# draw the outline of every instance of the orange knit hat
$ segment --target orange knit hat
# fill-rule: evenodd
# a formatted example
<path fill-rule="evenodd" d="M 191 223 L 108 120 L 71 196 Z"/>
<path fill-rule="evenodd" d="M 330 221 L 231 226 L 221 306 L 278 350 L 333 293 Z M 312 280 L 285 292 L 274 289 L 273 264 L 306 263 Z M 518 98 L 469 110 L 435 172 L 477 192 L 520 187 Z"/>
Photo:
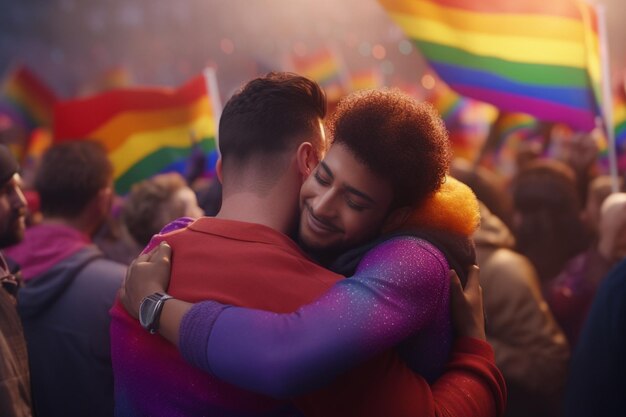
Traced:
<path fill-rule="evenodd" d="M 401 228 L 412 227 L 422 227 L 450 231 L 470 238 L 480 225 L 480 213 L 478 201 L 474 193 L 468 186 L 448 175 L 444 182 L 437 192 L 420 204 L 411 214 Z"/>

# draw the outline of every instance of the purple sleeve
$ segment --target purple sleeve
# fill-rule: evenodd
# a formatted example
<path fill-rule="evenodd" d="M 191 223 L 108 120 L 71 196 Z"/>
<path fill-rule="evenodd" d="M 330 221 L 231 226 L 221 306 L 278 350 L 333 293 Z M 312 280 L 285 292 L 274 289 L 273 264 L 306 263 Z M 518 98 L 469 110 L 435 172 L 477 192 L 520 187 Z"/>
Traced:
<path fill-rule="evenodd" d="M 169 223 L 163 227 L 159 233 L 153 236 L 147 246 L 143 249 L 142 254 L 149 252 L 157 246 L 163 241 L 165 241 L 164 236 L 168 233 L 184 228 L 195 221 L 193 218 L 187 217 L 183 217 L 175 220 Z"/>
<path fill-rule="evenodd" d="M 185 338 L 180 337 L 179 344 L 180 353 L 186 361 L 191 364 L 206 371 L 211 372 L 206 353 L 206 349 L 212 328 L 216 319 L 223 310 L 230 307 L 217 302 L 211 301 L 208 301 L 196 304 L 184 315 L 180 325 L 180 334 L 186 334 Z"/>
<path fill-rule="evenodd" d="M 181 327 L 181 346 L 187 343 L 207 343 L 198 349 L 204 348 L 207 359 L 194 362 L 222 379 L 241 387 L 275 397 L 288 397 L 310 390 L 327 382 L 340 373 L 351 368 L 361 361 L 397 344 L 424 327 L 440 307 L 442 297 L 448 297 L 448 266 L 442 254 L 429 243 L 413 237 L 399 237 L 380 244 L 365 255 L 353 277 L 340 281 L 314 302 L 291 314 L 279 314 L 237 307 L 221 310 L 211 329 L 204 329 L 210 336 L 200 338 Z"/>

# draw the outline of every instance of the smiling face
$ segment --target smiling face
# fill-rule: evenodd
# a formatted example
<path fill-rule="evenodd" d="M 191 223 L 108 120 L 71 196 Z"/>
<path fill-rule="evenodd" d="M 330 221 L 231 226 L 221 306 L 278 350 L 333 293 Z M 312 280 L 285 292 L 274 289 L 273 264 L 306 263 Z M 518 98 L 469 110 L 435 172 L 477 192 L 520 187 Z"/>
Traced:
<path fill-rule="evenodd" d="M 325 158 L 303 184 L 300 195 L 300 204 L 301 212 L 299 232 L 301 242 L 306 249 L 316 252 L 342 251 L 364 243 L 379 233 L 389 212 L 393 198 L 393 193 L 389 182 L 371 171 L 362 163 L 343 145 L 335 144 L 330 149 Z"/>

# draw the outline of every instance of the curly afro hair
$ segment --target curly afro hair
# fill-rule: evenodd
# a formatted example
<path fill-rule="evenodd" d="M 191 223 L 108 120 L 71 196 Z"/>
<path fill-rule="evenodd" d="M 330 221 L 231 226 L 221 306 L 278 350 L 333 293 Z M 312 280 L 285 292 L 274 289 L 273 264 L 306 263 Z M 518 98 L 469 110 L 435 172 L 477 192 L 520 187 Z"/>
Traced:
<path fill-rule="evenodd" d="M 449 169 L 451 152 L 448 135 L 443 122 L 436 111 L 430 104 L 418 102 L 409 96 L 397 90 L 368 90 L 354 93 L 341 100 L 335 112 L 329 121 L 328 127 L 334 144 L 341 144 L 351 151 L 355 157 L 373 172 L 387 179 L 392 184 L 394 195 L 393 208 L 416 205 L 439 189 Z"/>

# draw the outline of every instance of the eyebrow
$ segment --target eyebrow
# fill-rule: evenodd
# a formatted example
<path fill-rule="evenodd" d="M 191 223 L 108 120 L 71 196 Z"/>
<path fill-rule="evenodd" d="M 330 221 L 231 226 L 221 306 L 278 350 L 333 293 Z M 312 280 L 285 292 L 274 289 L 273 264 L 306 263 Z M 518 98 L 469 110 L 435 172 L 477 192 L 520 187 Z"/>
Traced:
<path fill-rule="evenodd" d="M 371 197 L 365 193 L 355 188 L 348 185 L 343 186 L 347 191 L 360 197 L 368 201 L 373 204 L 376 204 L 376 201 Z M 325 162 L 321 161 L 320 164 L 321 168 L 323 168 L 326 174 L 334 180 L 334 176 L 331 170 Z"/>
<path fill-rule="evenodd" d="M 324 170 L 327 175 L 331 177 L 331 179 L 334 179 L 334 175 L 328 166 L 323 160 L 322 162 L 321 160 L 320 165 Z"/>

